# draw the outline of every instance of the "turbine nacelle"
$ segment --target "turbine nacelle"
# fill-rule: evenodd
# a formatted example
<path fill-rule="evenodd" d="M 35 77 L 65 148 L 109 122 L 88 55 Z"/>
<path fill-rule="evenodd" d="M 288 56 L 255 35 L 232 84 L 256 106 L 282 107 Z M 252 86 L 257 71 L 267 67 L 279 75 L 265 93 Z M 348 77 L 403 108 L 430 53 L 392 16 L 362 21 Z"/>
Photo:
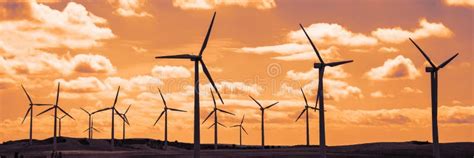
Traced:
<path fill-rule="evenodd" d="M 439 69 L 432 67 L 426 67 L 425 70 L 425 72 L 435 72 L 439 70 Z"/>
<path fill-rule="evenodd" d="M 322 63 L 314 63 L 314 68 L 316 69 L 320 69 L 324 67 L 326 65 Z"/>

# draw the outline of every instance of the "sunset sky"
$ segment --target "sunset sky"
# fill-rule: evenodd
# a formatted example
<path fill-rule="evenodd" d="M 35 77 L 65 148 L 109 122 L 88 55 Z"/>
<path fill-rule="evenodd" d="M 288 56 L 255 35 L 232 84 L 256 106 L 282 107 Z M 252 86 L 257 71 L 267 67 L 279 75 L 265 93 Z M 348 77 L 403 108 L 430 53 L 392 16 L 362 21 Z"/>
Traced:
<path fill-rule="evenodd" d="M 0 142 L 21 139 L 28 139 L 29 119 L 20 124 L 28 108 L 28 100 L 21 88 L 21 83 L 25 86 L 35 103 L 54 103 L 57 83 L 61 83 L 59 105 L 76 119 L 63 119 L 62 136 L 87 138 L 87 115 L 79 107 L 92 111 L 110 106 L 113 102 L 117 88 L 121 87 L 117 108 L 123 112 L 128 105 L 132 105 L 128 115 L 131 126 L 127 127 L 127 137 L 163 139 L 164 121 L 153 124 L 164 107 L 157 89 L 162 88 L 169 107 L 184 109 L 187 113 L 169 112 L 169 141 L 193 142 L 193 63 L 188 60 L 156 60 L 154 56 L 189 53 L 198 54 L 214 10 L 217 14 L 212 34 L 203 57 L 224 99 L 225 105 L 217 104 L 220 108 L 233 112 L 236 116 L 219 114 L 220 122 L 228 126 L 238 124 L 245 113 L 246 118 L 244 126 L 250 134 L 243 137 L 243 144 L 260 145 L 260 112 L 257 105 L 247 96 L 251 95 L 266 106 L 279 100 L 279 104 L 265 112 L 266 145 L 293 145 L 305 143 L 305 119 L 294 122 L 305 105 L 299 87 L 304 89 L 311 105 L 314 105 L 317 86 L 317 70 L 312 68 L 317 58 L 298 24 L 303 24 L 327 62 L 354 59 L 354 63 L 327 69 L 325 77 L 326 121 L 326 140 L 328 145 L 414 140 L 431 141 L 430 75 L 423 70 L 429 64 L 407 38 L 412 37 L 438 65 L 456 53 L 461 54 L 439 73 L 439 132 L 440 142 L 474 142 L 474 87 L 473 82 L 474 0 L 217 0 L 67 0 L 0 0 Z M 52 138 L 53 120 L 51 112 L 34 118 L 34 139 Z M 201 122 L 213 107 L 209 91 L 209 83 L 201 70 Z M 94 115 L 94 126 L 102 132 L 93 134 L 95 138 L 110 138 L 110 112 Z M 220 143 L 238 143 L 238 128 L 219 128 Z M 318 113 L 310 111 L 311 144 L 319 144 Z M 201 126 L 201 143 L 213 143 L 213 130 L 207 128 L 213 121 L 209 121 Z M 121 138 L 121 119 L 116 124 L 116 138 Z M 48 108 L 35 106 L 34 115 Z"/>

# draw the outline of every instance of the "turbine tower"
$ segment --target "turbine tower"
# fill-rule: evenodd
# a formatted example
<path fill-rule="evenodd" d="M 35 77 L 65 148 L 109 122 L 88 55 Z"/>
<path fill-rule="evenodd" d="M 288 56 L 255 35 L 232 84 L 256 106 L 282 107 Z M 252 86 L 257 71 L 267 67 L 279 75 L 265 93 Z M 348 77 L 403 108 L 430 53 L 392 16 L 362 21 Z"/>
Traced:
<path fill-rule="evenodd" d="M 262 133 L 261 140 L 262 141 L 261 144 L 262 148 L 265 148 L 264 133 L 264 112 L 265 110 L 270 108 L 275 105 L 279 103 L 277 102 L 276 102 L 266 107 L 264 107 L 256 100 L 251 96 L 248 96 L 254 101 L 255 101 L 260 108 L 261 114 L 261 129 Z"/>
<path fill-rule="evenodd" d="M 61 133 L 62 125 L 62 119 L 66 117 L 66 115 L 64 115 L 62 116 L 57 118 L 58 120 L 58 137 L 61 138 L 62 137 Z"/>
<path fill-rule="evenodd" d="M 164 105 L 164 109 L 163 110 L 155 122 L 154 125 L 155 126 L 160 119 L 163 115 L 163 114 L 165 115 L 164 120 L 165 118 L 165 123 L 164 140 L 165 138 L 164 145 L 164 149 L 167 149 L 168 143 L 168 131 L 167 133 L 168 125 L 168 110 L 180 112 L 185 112 L 187 111 L 183 110 L 172 108 L 167 107 L 166 100 L 164 98 L 160 89 L 158 89 Z"/>
<path fill-rule="evenodd" d="M 86 110 L 82 108 L 79 108 L 82 110 L 86 113 L 88 114 L 88 128 L 84 131 L 88 131 L 88 139 L 91 140 L 92 138 L 92 133 L 94 129 L 93 127 L 92 118 L 93 114 Z"/>
<path fill-rule="evenodd" d="M 309 127 L 309 109 L 319 110 L 319 108 L 310 106 L 308 104 L 307 99 L 304 92 L 302 88 L 300 88 L 302 94 L 305 101 L 305 106 L 303 110 L 298 117 L 295 122 L 297 122 L 304 113 L 306 114 L 306 146 L 309 146 L 310 144 Z"/>
<path fill-rule="evenodd" d="M 89 140 L 92 140 L 93 138 L 93 131 L 99 132 L 100 134 L 100 131 L 95 128 L 94 129 L 93 123 L 93 119 L 92 117 L 89 125 L 90 127 L 83 131 L 84 132 L 89 131 Z"/>
<path fill-rule="evenodd" d="M 124 113 L 120 113 L 116 112 L 119 113 L 116 115 L 120 115 L 123 117 L 121 118 L 125 118 L 121 121 L 123 122 L 122 125 L 123 129 L 122 134 L 123 138 L 122 139 L 124 143 L 125 141 L 126 131 L 125 127 L 126 129 L 126 124 L 130 126 L 128 119 L 126 115 L 128 112 L 131 106 L 131 104 L 130 104 Z"/>
<path fill-rule="evenodd" d="M 25 120 L 29 113 L 30 115 L 30 119 L 29 136 L 29 145 L 32 145 L 32 139 L 33 123 L 33 107 L 36 106 L 50 106 L 54 104 L 37 104 L 33 103 L 33 102 L 30 96 L 22 84 L 21 86 L 29 101 L 29 107 L 25 115 L 23 120 L 22 120 L 21 124 L 23 124 Z"/>
<path fill-rule="evenodd" d="M 213 111 L 206 117 L 202 124 L 203 124 L 209 119 L 212 114 L 214 114 L 214 123 L 208 128 L 212 128 L 210 127 L 214 126 L 214 147 L 215 151 L 217 149 L 218 141 L 218 125 L 220 125 L 224 127 L 227 127 L 218 121 L 217 112 L 219 111 L 227 114 L 234 115 L 236 115 L 232 113 L 218 108 L 217 107 L 216 102 L 212 89 L 210 89 L 210 90 L 212 97 L 214 105 Z"/>
<path fill-rule="evenodd" d="M 456 57 L 460 54 L 457 53 L 453 56 L 438 66 L 435 65 L 424 51 L 410 38 L 409 37 L 410 40 L 417 48 L 422 54 L 424 57 L 429 63 L 431 67 L 426 67 L 425 71 L 430 73 L 431 85 L 431 91 L 432 113 L 432 127 L 433 149 L 433 156 L 436 158 L 440 158 L 439 142 L 438 133 L 438 123 L 437 119 L 438 109 L 438 71 L 444 67 L 449 63 Z"/>
<path fill-rule="evenodd" d="M 320 62 L 321 63 L 314 63 L 314 68 L 319 70 L 318 81 L 318 87 L 316 99 L 316 107 L 319 99 L 319 103 L 320 107 L 319 114 L 319 118 L 320 116 L 319 123 L 320 135 L 320 139 L 321 157 L 326 158 L 326 146 L 325 133 L 325 129 L 324 102 L 324 94 L 323 85 L 324 73 L 326 66 L 334 67 L 336 66 L 345 64 L 353 62 L 353 60 L 340 61 L 340 62 L 325 63 L 316 47 L 302 25 L 300 24 L 301 29 L 302 29 L 310 43 L 318 58 Z"/>
<path fill-rule="evenodd" d="M 105 108 L 94 112 L 91 114 L 93 114 L 104 111 L 111 110 L 111 148 L 113 151 L 114 147 L 114 115 L 115 113 L 119 113 L 115 106 L 117 102 L 119 94 L 120 88 L 120 86 L 119 86 L 117 91 L 115 99 L 113 105 L 110 107 Z M 126 120 L 120 115 L 117 116 L 119 116 L 123 119 L 121 120 Z"/>
<path fill-rule="evenodd" d="M 53 151 L 54 153 L 57 149 L 57 117 L 57 113 L 58 109 L 69 117 L 74 120 L 74 118 L 62 109 L 59 105 L 59 98 L 60 88 L 60 84 L 58 81 L 58 84 L 56 100 L 55 105 L 54 103 L 53 107 L 47 109 L 37 115 L 38 116 L 39 116 L 49 111 L 54 109 L 54 117 L 53 140 Z"/>
<path fill-rule="evenodd" d="M 243 128 L 243 124 L 245 116 L 244 114 L 242 118 L 242 119 L 240 123 L 241 124 L 230 126 L 233 127 L 239 127 L 239 141 L 241 147 L 242 145 L 242 129 L 246 134 L 247 136 L 248 134 L 244 127 Z"/>
<path fill-rule="evenodd" d="M 207 45 L 212 28 L 216 14 L 216 12 L 215 11 L 212 20 L 205 38 L 200 51 L 198 55 L 186 54 L 175 55 L 167 56 L 159 56 L 154 58 L 158 59 L 162 59 L 160 58 L 169 59 L 188 59 L 192 61 L 194 61 L 194 74 L 195 72 L 194 79 L 195 88 L 194 91 L 194 158 L 198 158 L 200 157 L 199 152 L 200 154 L 200 126 L 199 99 L 199 64 L 201 64 L 203 71 L 217 93 L 222 104 L 224 104 L 224 103 L 220 94 L 216 87 L 212 78 L 202 58 L 202 55 Z"/>

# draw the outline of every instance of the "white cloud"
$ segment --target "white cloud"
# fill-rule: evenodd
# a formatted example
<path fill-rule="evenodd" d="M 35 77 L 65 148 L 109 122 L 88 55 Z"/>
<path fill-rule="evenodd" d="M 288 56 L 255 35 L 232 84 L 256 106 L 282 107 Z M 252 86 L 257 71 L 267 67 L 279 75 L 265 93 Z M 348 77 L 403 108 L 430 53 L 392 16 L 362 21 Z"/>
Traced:
<path fill-rule="evenodd" d="M 404 87 L 401 91 L 404 93 L 423 93 L 420 89 L 408 87 Z"/>
<path fill-rule="evenodd" d="M 318 73 L 319 71 L 315 69 L 311 69 L 305 72 L 297 72 L 293 70 L 289 70 L 286 75 L 287 78 L 298 81 L 299 80 L 310 80 L 317 79 L 318 77 Z M 332 78 L 337 79 L 346 78 L 350 75 L 341 68 L 343 67 L 329 67 L 325 69 L 325 73 L 324 77 L 327 78 Z"/>
<path fill-rule="evenodd" d="M 237 6 L 247 8 L 254 8 L 262 10 L 274 8 L 276 7 L 276 2 L 273 0 L 173 0 L 173 6 L 176 7 L 183 9 L 205 9 L 203 10 L 215 9 L 216 7 L 225 6 Z"/>
<path fill-rule="evenodd" d="M 191 73 L 189 70 L 182 66 L 170 66 L 167 65 L 163 66 L 157 66 L 153 67 L 152 71 L 152 75 L 162 79 L 167 79 L 182 78 L 186 78 L 191 77 Z"/>
<path fill-rule="evenodd" d="M 472 7 L 470 8 L 474 7 L 474 0 L 443 0 L 447 5 L 452 6 L 457 6 Z"/>
<path fill-rule="evenodd" d="M 391 98 L 395 97 L 391 94 L 386 94 L 381 91 L 374 91 L 376 92 L 372 92 L 370 95 L 371 97 L 376 98 Z"/>
<path fill-rule="evenodd" d="M 382 47 L 377 51 L 387 53 L 394 53 L 399 51 L 399 49 L 392 47 Z"/>
<path fill-rule="evenodd" d="M 147 49 L 139 47 L 133 46 L 132 47 L 132 48 L 135 52 L 140 53 L 144 53 L 148 51 Z"/>
<path fill-rule="evenodd" d="M 431 37 L 440 37 L 444 38 L 451 37 L 453 33 L 452 31 L 443 24 L 441 23 L 431 23 L 425 19 L 421 19 L 419 22 L 420 27 L 412 31 L 405 30 L 399 27 L 389 28 L 379 28 L 376 30 L 372 32 L 372 35 L 380 40 L 384 42 L 391 43 L 401 43 L 408 40 L 408 38 L 421 39 Z"/>
<path fill-rule="evenodd" d="M 100 92 L 101 91 L 106 90 L 106 85 L 101 81 L 95 77 L 81 77 L 71 80 L 58 79 L 53 82 L 56 83 L 61 82 L 61 87 L 65 92 L 82 93 Z"/>
<path fill-rule="evenodd" d="M 393 59 L 389 59 L 385 61 L 383 65 L 379 67 L 373 68 L 368 72 L 366 74 L 370 80 L 378 80 L 399 79 L 410 79 L 412 80 L 421 75 L 420 74 L 420 73 L 416 68 L 411 60 L 401 55 L 399 55 Z"/>
<path fill-rule="evenodd" d="M 146 0 L 108 0 L 108 1 L 115 9 L 114 13 L 124 17 L 152 17 L 152 15 L 147 12 L 143 11 L 142 12 L 144 5 L 145 7 Z"/>

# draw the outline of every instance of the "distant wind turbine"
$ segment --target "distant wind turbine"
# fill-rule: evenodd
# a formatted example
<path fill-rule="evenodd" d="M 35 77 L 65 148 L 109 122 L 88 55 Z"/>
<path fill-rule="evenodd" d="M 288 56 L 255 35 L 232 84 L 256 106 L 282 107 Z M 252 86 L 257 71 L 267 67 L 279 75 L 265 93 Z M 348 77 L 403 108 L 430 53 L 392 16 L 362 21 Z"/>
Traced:
<path fill-rule="evenodd" d="M 29 107 L 25 115 L 23 120 L 22 120 L 21 124 L 23 124 L 25 120 L 29 113 L 30 115 L 30 119 L 29 136 L 29 145 L 32 145 L 32 138 L 33 122 L 33 107 L 36 106 L 50 106 L 54 104 L 37 104 L 33 103 L 33 102 L 30 96 L 22 84 L 21 86 L 29 101 Z"/>
<path fill-rule="evenodd" d="M 265 131 L 264 124 L 264 112 L 265 110 L 270 108 L 275 105 L 279 103 L 277 102 L 276 102 L 266 107 L 264 107 L 256 100 L 251 96 L 248 96 L 254 101 L 255 101 L 260 108 L 261 114 L 261 130 L 262 134 L 261 139 L 262 143 L 261 141 L 262 148 L 265 148 L 264 129 Z"/>
<path fill-rule="evenodd" d="M 91 126 L 82 132 L 84 132 L 88 131 L 90 135 L 89 136 L 89 140 L 92 140 L 93 138 L 93 131 L 99 132 L 100 134 L 100 131 L 94 127 L 93 122 L 93 118 L 91 118 L 90 125 L 88 126 Z"/>
<path fill-rule="evenodd" d="M 126 129 L 124 128 L 126 128 L 126 124 L 128 124 L 130 126 L 128 119 L 126 115 L 128 112 L 131 106 L 130 104 L 124 113 L 118 113 L 118 115 L 122 115 L 123 119 L 124 118 L 122 122 L 124 123 L 122 124 L 123 130 L 123 136 L 122 134 L 123 138 L 123 142 L 125 142 L 126 133 Z"/>
<path fill-rule="evenodd" d="M 92 138 L 92 134 L 94 130 L 92 122 L 93 121 L 92 118 L 93 114 L 86 110 L 82 108 L 79 108 L 82 110 L 86 113 L 88 114 L 88 128 L 84 131 L 88 131 L 88 139 L 91 140 Z"/>
<path fill-rule="evenodd" d="M 248 134 L 244 127 L 243 126 L 245 115 L 243 115 L 242 119 L 240 123 L 241 124 L 230 126 L 233 127 L 239 127 L 239 141 L 241 147 L 242 145 L 242 129 L 248 136 Z"/>
<path fill-rule="evenodd" d="M 320 120 L 319 118 L 320 139 L 320 142 L 321 154 L 323 158 L 326 158 L 326 147 L 325 130 L 324 101 L 324 94 L 323 85 L 324 73 L 326 66 L 334 67 L 336 66 L 345 64 L 353 62 L 353 60 L 341 61 L 339 62 L 325 63 L 316 47 L 302 25 L 300 24 L 301 29 L 302 29 L 310 43 L 318 58 L 320 62 L 321 63 L 314 63 L 314 68 L 319 70 L 318 88 L 317 92 L 316 101 L 316 107 L 319 99 L 320 108 L 319 113 Z"/>
<path fill-rule="evenodd" d="M 188 59 L 192 61 L 194 61 L 194 70 L 195 76 L 194 82 L 195 86 L 194 93 L 195 93 L 194 100 L 194 158 L 199 158 L 200 148 L 200 116 L 199 109 L 200 111 L 199 100 L 199 64 L 201 64 L 204 72 L 206 76 L 214 88 L 217 93 L 222 104 L 224 104 L 224 103 L 220 94 L 216 87 L 214 82 L 202 58 L 202 55 L 207 45 L 210 35 L 216 14 L 216 12 L 215 11 L 210 25 L 202 46 L 200 51 L 198 55 L 186 54 L 175 55 L 167 56 L 159 56 L 154 58 L 158 59 L 162 58 L 173 59 Z"/>
<path fill-rule="evenodd" d="M 161 91 L 159 88 L 159 92 L 162 99 L 164 105 L 164 109 L 163 110 L 155 122 L 154 125 L 155 126 L 160 119 L 163 115 L 163 114 L 165 115 L 164 120 L 165 118 L 165 122 L 164 139 L 165 139 L 164 144 L 164 148 L 166 149 L 168 145 L 168 131 L 167 133 L 168 125 L 168 110 L 180 112 L 185 112 L 187 111 L 173 108 L 169 108 L 166 103 L 166 101 L 163 96 Z"/>
<path fill-rule="evenodd" d="M 431 91 L 432 113 L 432 126 L 433 148 L 433 156 L 436 158 L 440 158 L 439 142 L 438 131 L 438 123 L 437 119 L 438 107 L 438 70 L 442 69 L 443 68 L 448 64 L 456 57 L 460 54 L 458 53 L 457 53 L 453 56 L 438 66 L 435 65 L 424 51 L 410 38 L 409 37 L 410 40 L 417 48 L 422 54 L 424 57 L 429 63 L 431 67 L 426 67 L 426 72 L 430 72 L 431 86 Z"/>
<path fill-rule="evenodd" d="M 210 89 L 210 90 L 212 97 L 214 105 L 213 111 L 206 117 L 202 124 L 203 124 L 209 119 L 212 114 L 214 114 L 214 123 L 208 128 L 212 128 L 210 127 L 214 126 L 214 149 L 217 149 L 218 139 L 218 125 L 222 125 L 220 126 L 227 127 L 218 121 L 217 112 L 219 111 L 227 114 L 234 115 L 236 115 L 232 113 L 218 108 L 217 107 L 214 95 L 212 89 Z"/>
<path fill-rule="evenodd" d="M 68 115 L 64 115 L 62 116 L 56 119 L 58 119 L 58 137 L 61 138 L 62 137 L 61 133 L 62 129 L 61 131 L 62 127 L 62 119 L 66 117 Z"/>
<path fill-rule="evenodd" d="M 297 122 L 304 113 L 306 113 L 306 146 L 309 146 L 310 145 L 309 126 L 309 107 L 310 109 L 319 110 L 319 108 L 310 106 L 308 104 L 307 99 L 304 92 L 302 88 L 300 88 L 302 94 L 305 102 L 305 106 L 303 110 L 298 117 L 295 122 Z"/>
<path fill-rule="evenodd" d="M 104 111 L 111 110 L 111 145 L 112 151 L 114 148 L 114 115 L 115 113 L 119 113 L 115 106 L 117 102 L 120 90 L 120 86 L 119 86 L 117 91 L 115 99 L 113 105 L 110 107 L 105 108 L 94 112 L 91 114 L 93 114 Z M 123 115 L 117 115 L 119 116 L 123 119 L 121 120 L 125 120 L 126 119 L 121 116 Z"/>
<path fill-rule="evenodd" d="M 58 109 L 69 117 L 74 120 L 74 118 L 62 109 L 59 105 L 59 98 L 60 88 L 60 84 L 58 81 L 58 84 L 56 100 L 55 105 L 54 103 L 53 107 L 47 109 L 37 115 L 38 116 L 39 116 L 49 111 L 54 109 L 54 126 L 53 143 L 53 151 L 54 153 L 57 149 L 57 117 L 57 113 Z"/>

